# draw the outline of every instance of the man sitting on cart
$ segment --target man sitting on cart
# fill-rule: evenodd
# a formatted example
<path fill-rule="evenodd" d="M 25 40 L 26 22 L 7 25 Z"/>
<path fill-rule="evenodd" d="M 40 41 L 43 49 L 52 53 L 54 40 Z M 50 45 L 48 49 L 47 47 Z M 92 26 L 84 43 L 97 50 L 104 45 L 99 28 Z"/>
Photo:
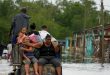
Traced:
<path fill-rule="evenodd" d="M 59 47 L 58 46 L 54 46 L 56 45 L 52 43 L 51 40 L 51 35 L 46 34 L 48 35 L 45 37 L 45 40 L 40 48 L 39 52 L 40 50 L 40 57 L 38 62 L 39 66 L 39 75 L 42 75 L 43 67 L 45 64 L 53 64 L 55 66 L 57 73 L 57 75 L 61 75 L 61 64 L 59 59 L 55 57 L 55 55 L 58 51 L 59 53 Z"/>

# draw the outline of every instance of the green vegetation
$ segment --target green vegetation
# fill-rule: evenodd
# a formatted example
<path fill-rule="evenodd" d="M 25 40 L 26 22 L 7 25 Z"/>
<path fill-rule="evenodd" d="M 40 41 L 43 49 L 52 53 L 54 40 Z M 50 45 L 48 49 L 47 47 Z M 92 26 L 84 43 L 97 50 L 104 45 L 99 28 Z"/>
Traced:
<path fill-rule="evenodd" d="M 52 4 L 47 1 L 49 0 L 38 0 L 29 2 L 29 0 L 17 0 L 16 1 L 16 3 L 14 2 L 15 0 L 0 0 L 0 32 L 1 36 L 0 37 L 0 41 L 7 42 L 8 42 L 9 38 L 8 36 L 11 24 L 11 21 L 14 15 L 17 15 L 15 14 L 19 13 L 19 8 L 24 6 L 27 7 L 28 7 L 28 14 L 31 16 L 30 23 L 35 22 L 37 26 L 37 30 L 39 30 L 42 24 L 43 25 L 47 25 L 50 33 L 58 39 L 63 39 L 67 36 L 71 36 L 73 32 L 79 32 L 83 30 L 84 30 L 84 28 L 92 27 L 100 24 L 99 19 L 100 19 L 100 15 L 99 11 L 96 10 L 96 5 L 94 1 L 86 0 L 82 0 L 79 2 L 74 2 L 66 0 L 57 0 L 56 4 Z M 105 11 L 105 24 L 108 23 L 109 23 L 109 18 L 110 16 L 108 11 Z"/>

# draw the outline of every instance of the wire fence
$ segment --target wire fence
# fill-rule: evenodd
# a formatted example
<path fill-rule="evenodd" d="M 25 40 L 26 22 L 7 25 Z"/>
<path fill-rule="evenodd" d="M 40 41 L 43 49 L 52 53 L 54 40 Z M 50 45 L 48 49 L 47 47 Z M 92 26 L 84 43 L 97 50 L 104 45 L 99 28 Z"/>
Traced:
<path fill-rule="evenodd" d="M 104 27 L 104 31 L 102 31 L 102 27 L 100 25 L 97 29 L 97 26 L 96 28 L 92 28 L 85 31 L 85 35 L 83 34 L 76 34 L 78 35 L 74 34 L 71 38 L 69 36 L 68 40 L 66 37 L 66 45 L 62 47 L 62 62 L 65 63 L 102 63 L 102 61 L 105 63 L 110 63 L 110 27 Z M 102 47 L 103 45 L 103 49 Z M 102 38 L 103 37 L 105 38 Z M 103 40 L 105 41 L 102 41 Z"/>

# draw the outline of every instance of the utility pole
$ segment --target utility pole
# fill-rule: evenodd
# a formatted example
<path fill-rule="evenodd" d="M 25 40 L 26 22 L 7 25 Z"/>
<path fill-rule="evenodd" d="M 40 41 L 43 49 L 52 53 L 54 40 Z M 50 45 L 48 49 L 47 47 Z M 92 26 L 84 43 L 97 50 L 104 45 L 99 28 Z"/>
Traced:
<path fill-rule="evenodd" d="M 101 60 L 101 64 L 102 62 L 101 66 L 104 67 L 103 65 L 104 61 L 104 11 L 103 0 L 101 0 L 101 23 L 102 27 L 101 32 L 102 33 L 101 36 L 101 52 L 102 54 L 101 57 L 102 55 Z"/>
<path fill-rule="evenodd" d="M 82 62 L 86 61 L 85 60 L 85 45 L 86 47 L 85 42 L 85 35 L 86 31 L 87 19 L 87 3 L 85 1 L 85 5 L 84 8 L 85 6 L 84 11 L 84 24 L 83 29 L 84 29 L 83 33 L 84 37 L 83 40 L 84 38 L 83 43 L 83 57 Z"/>
<path fill-rule="evenodd" d="M 86 20 L 86 6 L 85 4 L 84 13 L 84 23 L 83 30 L 84 28 L 83 35 L 84 35 L 83 42 L 83 55 L 82 62 L 84 62 L 85 56 L 85 32 Z"/>

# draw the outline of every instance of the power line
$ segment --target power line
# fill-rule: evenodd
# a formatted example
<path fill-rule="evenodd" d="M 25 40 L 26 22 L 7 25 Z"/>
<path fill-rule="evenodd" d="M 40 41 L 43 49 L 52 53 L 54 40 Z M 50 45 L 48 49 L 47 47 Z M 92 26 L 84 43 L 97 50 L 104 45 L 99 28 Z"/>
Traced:
<path fill-rule="evenodd" d="M 110 7 L 109 5 L 104 5 L 102 6 Z M 95 4 L 98 5 L 102 5 L 100 4 Z"/>

